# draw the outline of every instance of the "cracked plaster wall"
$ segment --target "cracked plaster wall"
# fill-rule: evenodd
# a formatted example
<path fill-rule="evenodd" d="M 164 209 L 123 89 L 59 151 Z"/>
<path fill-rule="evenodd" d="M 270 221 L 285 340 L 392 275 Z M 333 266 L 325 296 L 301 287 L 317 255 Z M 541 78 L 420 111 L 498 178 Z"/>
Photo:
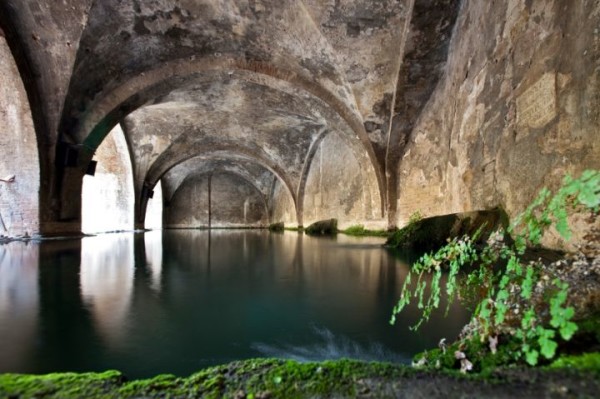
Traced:
<path fill-rule="evenodd" d="M 515 0 L 496 2 L 464 0 L 451 44 L 445 74 L 417 122 L 399 169 L 398 225 L 403 226 L 413 212 L 419 211 L 425 216 L 484 209 L 502 206 L 511 217 L 522 211 L 542 187 L 556 188 L 565 172 L 576 175 L 586 168 L 600 169 L 600 3 L 592 0 L 530 1 Z M 559 247 L 563 245 L 551 234 L 545 237 L 545 245 Z M 574 242 L 582 239 L 581 232 Z"/>

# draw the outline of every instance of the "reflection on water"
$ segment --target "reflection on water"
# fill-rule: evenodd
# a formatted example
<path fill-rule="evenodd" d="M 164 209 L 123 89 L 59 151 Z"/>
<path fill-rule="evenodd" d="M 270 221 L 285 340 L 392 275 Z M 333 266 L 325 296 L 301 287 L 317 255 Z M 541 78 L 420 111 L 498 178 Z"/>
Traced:
<path fill-rule="evenodd" d="M 144 246 L 146 258 L 146 264 L 151 272 L 151 288 L 157 292 L 160 292 L 161 288 L 162 262 L 163 253 L 162 246 L 162 232 L 157 230 L 147 232 L 144 236 L 145 246 Z"/>
<path fill-rule="evenodd" d="M 415 353 L 436 345 L 441 337 L 454 338 L 467 318 L 466 312 L 454 305 L 448 319 L 437 315 L 415 335 L 406 326 L 417 322 L 419 312 L 412 307 L 402 314 L 396 326 L 389 326 L 388 321 L 408 268 L 380 247 L 383 240 L 376 238 L 314 238 L 295 233 L 273 234 L 263 231 L 219 231 L 175 230 L 162 232 L 112 234 L 69 241 L 25 245 L 18 243 L 0 246 L 0 345 L 3 355 L 0 359 L 0 371 L 36 372 L 120 369 L 133 379 L 165 372 L 186 375 L 204 367 L 250 357 L 273 356 L 305 360 L 317 360 L 344 357 L 405 362 Z M 19 326 L 17 334 L 4 326 Z"/>
<path fill-rule="evenodd" d="M 38 254 L 37 247 L 18 242 L 11 244 L 10 248 L 6 245 L 0 245 L 0 372 L 9 372 L 12 367 L 21 368 L 26 366 L 35 343 L 37 330 L 38 316 L 38 269 L 37 264 Z"/>
<path fill-rule="evenodd" d="M 113 345 L 118 345 L 122 337 L 126 332 L 127 318 L 133 291 L 134 261 L 133 235 L 127 233 L 110 234 L 86 238 L 81 243 L 80 289 L 84 304 L 90 308 L 98 333 Z"/>

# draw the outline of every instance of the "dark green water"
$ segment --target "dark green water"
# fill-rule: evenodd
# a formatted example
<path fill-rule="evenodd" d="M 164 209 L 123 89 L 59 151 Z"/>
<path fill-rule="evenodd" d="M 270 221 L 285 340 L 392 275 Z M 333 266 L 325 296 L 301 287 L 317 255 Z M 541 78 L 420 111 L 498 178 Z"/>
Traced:
<path fill-rule="evenodd" d="M 389 326 L 388 320 L 408 267 L 381 247 L 382 240 L 377 238 L 354 238 L 341 235 L 336 238 L 312 238 L 292 232 L 273 234 L 263 231 L 212 231 L 183 230 L 162 232 L 109 234 L 75 240 L 28 243 L 14 242 L 0 247 L 0 372 L 43 373 L 58 371 L 98 371 L 117 368 L 133 379 L 160 373 L 188 375 L 202 368 L 238 359 L 273 356 L 307 361 L 346 357 L 408 363 L 413 354 L 436 345 L 441 338 L 455 338 L 468 316 L 461 308 L 453 307 L 448 318 L 437 315 L 417 333 L 410 332 L 406 326 L 416 321 L 418 314 L 414 308 L 403 314 L 395 326 Z"/>

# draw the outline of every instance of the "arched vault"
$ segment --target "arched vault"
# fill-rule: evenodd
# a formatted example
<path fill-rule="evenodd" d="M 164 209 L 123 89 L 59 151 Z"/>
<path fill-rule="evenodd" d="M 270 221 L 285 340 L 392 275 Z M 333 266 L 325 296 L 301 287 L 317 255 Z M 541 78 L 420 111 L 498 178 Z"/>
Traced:
<path fill-rule="evenodd" d="M 289 179 L 277 166 L 255 154 L 248 154 L 241 148 L 223 146 L 219 148 L 214 148 L 204 153 L 197 154 L 187 159 L 174 159 L 171 164 L 167 164 L 150 171 L 144 184 L 151 190 L 160 179 L 163 187 L 163 198 L 168 202 L 186 178 L 192 175 L 196 175 L 200 172 L 204 174 L 214 170 L 226 171 L 238 175 L 251 184 L 264 198 L 266 205 L 269 206 L 270 191 L 274 180 L 279 180 L 287 190 L 295 206 L 297 201 Z M 145 215 L 145 208 L 147 204 L 147 198 L 140 198 L 140 215 Z"/>
<path fill-rule="evenodd" d="M 304 189 L 313 158 L 325 138 L 338 137 L 351 149 L 356 163 L 368 178 L 370 199 L 378 198 L 381 217 L 394 214 L 395 204 L 395 172 L 402 151 L 396 151 L 398 131 L 392 128 L 392 120 L 403 121 L 406 106 L 425 104 L 427 95 L 412 96 L 411 88 L 423 86 L 412 78 L 416 70 L 422 77 L 439 70 L 445 58 L 442 44 L 428 63 L 429 47 L 420 45 L 420 39 L 429 37 L 432 45 L 449 41 L 446 9 L 457 9 L 458 0 L 427 2 L 405 0 L 324 2 L 315 0 L 269 0 L 242 2 L 229 0 L 91 1 L 69 1 L 39 0 L 33 8 L 15 0 L 0 3 L 0 24 L 23 78 L 30 103 L 40 151 L 42 229 L 51 232 L 73 232 L 80 223 L 81 181 L 98 146 L 115 125 L 122 124 L 131 155 L 137 201 L 142 205 L 142 192 L 178 163 L 213 152 L 233 153 L 268 166 L 290 193 L 296 205 L 299 224 L 302 220 Z M 444 27 L 439 35 L 407 34 L 429 26 Z M 411 55 L 403 65 L 404 54 Z"/>

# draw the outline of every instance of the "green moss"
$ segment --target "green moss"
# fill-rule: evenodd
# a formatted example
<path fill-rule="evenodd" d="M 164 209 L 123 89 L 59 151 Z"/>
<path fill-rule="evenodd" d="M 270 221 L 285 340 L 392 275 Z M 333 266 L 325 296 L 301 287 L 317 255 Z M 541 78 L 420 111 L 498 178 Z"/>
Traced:
<path fill-rule="evenodd" d="M 414 384 L 442 384 L 445 388 L 438 391 L 444 395 L 454 389 L 446 385 L 456 383 L 455 389 L 465 389 L 467 381 L 474 392 L 493 383 L 501 391 L 517 375 L 515 385 L 535 384 L 543 374 L 549 378 L 564 375 L 564 370 L 577 364 L 579 374 L 567 373 L 578 381 L 589 381 L 590 375 L 594 376 L 600 362 L 600 354 L 594 354 L 576 359 L 572 357 L 564 358 L 551 369 L 522 368 L 515 374 L 512 368 L 505 372 L 461 374 L 453 368 L 456 362 L 452 354 L 457 347 L 452 346 L 444 353 L 437 349 L 426 353 L 432 359 L 439 359 L 445 368 L 434 371 L 384 363 L 368 363 L 351 360 L 328 361 L 317 363 L 304 363 L 275 359 L 251 359 L 205 369 L 186 378 L 182 378 L 171 375 L 161 375 L 145 380 L 128 381 L 120 372 L 112 371 L 101 373 L 64 373 L 39 376 L 11 374 L 0 375 L 0 398 L 108 398 L 188 398 L 192 397 L 213 398 L 255 398 L 358 397 L 396 397 L 398 387 Z M 474 342 L 469 348 L 462 348 L 470 360 L 485 348 L 484 344 Z M 430 392 L 428 387 L 423 392 Z"/>
<path fill-rule="evenodd" d="M 403 248 L 415 250 L 421 252 L 426 252 L 436 250 L 446 243 L 447 238 L 452 236 L 452 229 L 458 219 L 453 215 L 444 216 L 426 219 L 416 221 L 395 232 L 388 240 L 385 245 L 392 248 Z"/>
<path fill-rule="evenodd" d="M 586 353 L 579 355 L 564 355 L 560 357 L 547 367 L 551 369 L 562 368 L 592 371 L 596 373 L 600 374 L 600 352 L 594 352 L 592 353 Z"/>
<path fill-rule="evenodd" d="M 356 361 L 345 360 L 316 363 L 300 363 L 292 361 L 269 359 L 256 359 L 241 362 L 237 362 L 203 371 L 192 376 L 185 384 L 190 387 L 196 387 L 201 394 L 210 397 L 228 396 L 233 392 L 243 392 L 247 397 L 268 395 L 284 398 L 297 398 L 334 392 L 338 395 L 347 396 L 354 396 L 358 379 L 373 375 L 382 376 L 399 376 L 412 371 L 400 366 L 378 363 L 364 363 Z"/>
<path fill-rule="evenodd" d="M 487 341 L 483 342 L 477 337 L 467 341 L 457 341 L 448 346 L 444 352 L 438 348 L 421 353 L 414 356 L 414 362 L 419 363 L 425 357 L 424 367 L 428 369 L 445 370 L 460 370 L 460 361 L 456 359 L 455 352 L 460 351 L 464 353 L 466 357 L 473 365 L 472 373 L 476 373 L 483 377 L 488 376 L 499 368 L 518 365 L 523 366 L 526 364 L 517 360 L 516 354 L 520 347 L 520 344 L 514 340 L 500 338 L 501 342 L 497 345 L 497 349 L 496 353 L 492 353 Z"/>
<path fill-rule="evenodd" d="M 471 236 L 481 229 L 479 242 L 484 242 L 491 232 L 507 226 L 508 218 L 503 210 L 498 208 L 488 211 L 482 211 L 466 213 L 461 213 L 437 216 L 423 219 L 419 213 L 411 215 L 409 222 L 406 226 L 391 235 L 385 245 L 389 248 L 409 249 L 421 253 L 437 250 L 447 243 L 448 239 L 465 235 Z"/>
<path fill-rule="evenodd" d="M 54 373 L 41 376 L 31 375 L 9 374 L 0 374 L 0 397 L 14 397 L 25 398 L 44 397 L 77 398 L 88 397 L 92 398 L 97 397 L 102 398 L 111 396 L 112 387 L 121 383 L 124 379 L 121 373 L 117 371 L 107 371 L 102 373 Z"/>
<path fill-rule="evenodd" d="M 364 225 L 354 225 L 344 230 L 340 231 L 341 233 L 352 236 L 358 236 L 360 237 L 365 236 L 384 237 L 388 237 L 391 233 L 384 230 L 371 230 L 365 229 Z"/>
<path fill-rule="evenodd" d="M 402 366 L 380 363 L 365 363 L 351 360 L 329 361 L 318 363 L 303 363 L 273 359 L 251 359 L 211 368 L 201 371 L 186 378 L 178 378 L 172 375 L 160 375 L 150 379 L 127 382 L 119 372 L 111 371 L 103 373 L 73 373 L 51 374 L 41 376 L 8 374 L 0 375 L 0 397 L 31 398 L 37 397 L 54 398 L 108 398 L 199 397 L 216 398 L 240 396 L 242 392 L 247 398 L 268 396 L 280 398 L 295 398 L 335 394 L 343 397 L 356 395 L 362 379 L 371 377 L 384 378 L 396 378 L 414 373 L 413 369 Z"/>
<path fill-rule="evenodd" d="M 126 383 L 117 390 L 119 397 L 130 397 L 142 395 L 149 395 L 153 393 L 168 391 L 172 393 L 176 393 L 180 384 L 181 379 L 178 379 L 176 376 L 168 374 L 162 374 L 146 380 L 137 380 Z"/>
<path fill-rule="evenodd" d="M 595 315 L 587 318 L 583 320 L 577 322 L 579 334 L 587 334 L 591 336 L 595 339 L 596 343 L 600 343 L 600 313 Z"/>

